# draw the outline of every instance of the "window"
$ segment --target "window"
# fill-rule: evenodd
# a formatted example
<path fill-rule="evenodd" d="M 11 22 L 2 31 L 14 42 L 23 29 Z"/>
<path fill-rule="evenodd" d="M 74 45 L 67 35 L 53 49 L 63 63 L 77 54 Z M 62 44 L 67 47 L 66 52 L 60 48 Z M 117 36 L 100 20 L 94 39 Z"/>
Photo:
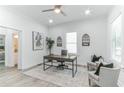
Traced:
<path fill-rule="evenodd" d="M 120 42 L 122 42 L 121 31 L 121 14 L 120 16 L 116 18 L 116 19 L 112 24 L 112 50 L 113 54 L 112 52 L 113 56 L 112 54 L 113 59 L 119 62 L 121 62 L 121 47 L 122 43 Z"/>
<path fill-rule="evenodd" d="M 72 32 L 70 33 L 66 33 L 66 47 L 68 51 L 68 53 L 72 53 L 76 54 L 77 52 L 77 33 L 76 32 Z"/>

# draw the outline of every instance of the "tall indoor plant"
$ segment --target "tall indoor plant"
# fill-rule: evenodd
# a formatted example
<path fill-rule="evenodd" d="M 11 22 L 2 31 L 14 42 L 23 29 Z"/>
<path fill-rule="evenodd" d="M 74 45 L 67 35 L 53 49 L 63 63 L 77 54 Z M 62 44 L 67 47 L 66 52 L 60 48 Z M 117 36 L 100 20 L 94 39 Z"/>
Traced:
<path fill-rule="evenodd" d="M 54 44 L 54 40 L 53 40 L 50 38 L 46 38 L 46 43 L 49 51 L 49 55 L 51 55 L 51 50 Z"/>

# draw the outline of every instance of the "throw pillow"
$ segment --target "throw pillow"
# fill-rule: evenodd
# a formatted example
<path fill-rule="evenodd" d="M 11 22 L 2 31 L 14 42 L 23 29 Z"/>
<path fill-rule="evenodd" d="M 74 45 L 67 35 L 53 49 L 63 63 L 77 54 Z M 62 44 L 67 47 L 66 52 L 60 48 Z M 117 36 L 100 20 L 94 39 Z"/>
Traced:
<path fill-rule="evenodd" d="M 102 60 L 102 56 L 97 57 L 95 54 L 94 54 L 92 58 L 91 62 L 95 62 L 100 60 L 101 58 Z"/>
<path fill-rule="evenodd" d="M 93 55 L 93 57 L 91 61 L 94 62 L 98 59 L 97 58 L 96 55 Z"/>

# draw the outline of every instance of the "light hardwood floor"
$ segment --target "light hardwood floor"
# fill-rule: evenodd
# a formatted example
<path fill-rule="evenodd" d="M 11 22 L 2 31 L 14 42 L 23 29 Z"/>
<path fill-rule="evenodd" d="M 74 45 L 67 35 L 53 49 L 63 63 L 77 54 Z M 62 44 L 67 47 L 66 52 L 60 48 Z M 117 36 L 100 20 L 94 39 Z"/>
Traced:
<path fill-rule="evenodd" d="M 28 76 L 23 74 L 21 71 L 17 70 L 17 68 L 6 68 L 2 66 L 0 66 L 0 87 L 59 87 L 59 86 L 50 82 L 49 82 L 42 80 L 41 80 L 34 78 Z"/>

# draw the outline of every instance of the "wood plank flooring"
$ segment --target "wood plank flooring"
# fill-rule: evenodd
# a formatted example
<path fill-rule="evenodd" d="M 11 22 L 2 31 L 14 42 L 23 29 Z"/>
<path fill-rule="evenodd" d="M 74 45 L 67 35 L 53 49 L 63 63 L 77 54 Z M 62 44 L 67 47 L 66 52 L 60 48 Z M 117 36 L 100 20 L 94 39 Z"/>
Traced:
<path fill-rule="evenodd" d="M 23 74 L 21 71 L 17 70 L 17 68 L 6 68 L 2 66 L 0 66 L 0 87 L 59 87 L 59 86 L 50 82 L 49 82 L 42 80 L 41 80 L 34 78 L 28 76 Z"/>

